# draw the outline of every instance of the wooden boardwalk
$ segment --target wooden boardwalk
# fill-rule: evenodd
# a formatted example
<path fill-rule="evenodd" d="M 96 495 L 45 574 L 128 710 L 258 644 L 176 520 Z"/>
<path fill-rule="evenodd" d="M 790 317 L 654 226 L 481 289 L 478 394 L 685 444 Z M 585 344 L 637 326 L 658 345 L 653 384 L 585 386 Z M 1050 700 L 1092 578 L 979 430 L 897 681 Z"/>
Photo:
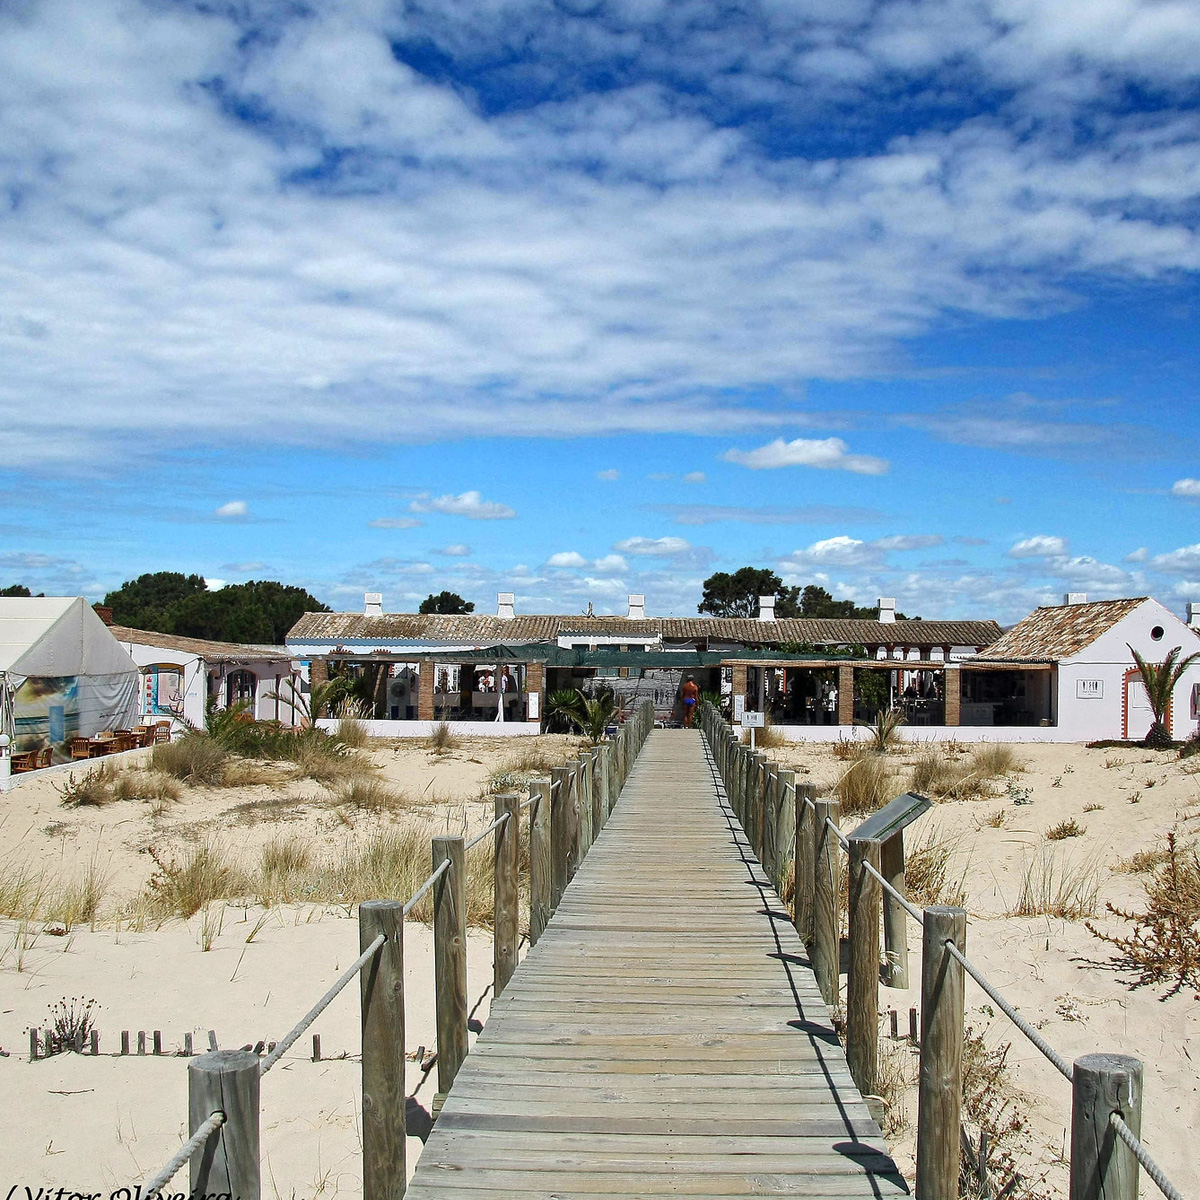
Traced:
<path fill-rule="evenodd" d="M 544 935 L 518 969 L 454 1083 L 408 1188 L 410 1200 L 602 1197 L 801 1195 L 815 1197 L 892 1197 L 907 1192 L 849 1073 L 796 932 L 729 810 L 698 731 L 653 731 L 603 832 L 585 859 Z"/>

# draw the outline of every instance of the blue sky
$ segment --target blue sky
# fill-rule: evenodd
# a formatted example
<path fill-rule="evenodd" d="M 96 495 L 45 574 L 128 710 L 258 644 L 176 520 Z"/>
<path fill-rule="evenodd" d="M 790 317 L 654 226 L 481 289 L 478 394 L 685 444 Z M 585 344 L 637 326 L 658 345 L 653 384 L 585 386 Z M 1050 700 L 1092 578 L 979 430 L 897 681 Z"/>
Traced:
<path fill-rule="evenodd" d="M 892 594 L 909 614 L 1013 620 L 1071 589 L 1096 598 L 1150 592 L 1178 611 L 1200 595 L 1200 457 L 1195 430 L 1200 369 L 1200 7 L 1192 0 L 813 0 L 806 2 L 391 0 L 14 0 L 0 8 L 0 582 L 95 598 L 144 570 L 198 571 L 211 581 L 270 577 L 304 585 L 335 608 L 357 608 L 369 588 L 400 612 L 446 587 L 492 611 L 497 590 L 516 591 L 518 611 L 622 611 L 627 592 L 644 592 L 651 615 L 694 613 L 706 575 L 752 563 L 865 603 Z"/>

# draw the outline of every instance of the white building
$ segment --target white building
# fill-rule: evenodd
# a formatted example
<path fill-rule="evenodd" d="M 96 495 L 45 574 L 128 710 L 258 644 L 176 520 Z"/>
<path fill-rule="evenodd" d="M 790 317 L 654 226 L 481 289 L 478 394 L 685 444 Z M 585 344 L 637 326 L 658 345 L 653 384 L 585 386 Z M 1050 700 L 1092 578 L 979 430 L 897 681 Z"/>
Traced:
<path fill-rule="evenodd" d="M 249 713 L 262 720 L 277 720 L 286 725 L 299 724 L 305 715 L 303 703 L 299 698 L 299 678 L 291 655 L 285 648 L 234 644 L 110 625 L 109 630 L 138 666 L 138 716 L 149 720 L 169 718 L 179 727 L 188 724 L 203 728 L 209 698 L 218 708 L 246 702 Z"/>
<path fill-rule="evenodd" d="M 999 682 L 1006 676 L 1024 681 L 1031 695 L 1044 693 L 1049 705 L 1048 720 L 1060 742 L 1144 738 L 1154 718 L 1130 648 L 1135 649 L 1150 663 L 1161 663 L 1173 649 L 1180 649 L 1179 661 L 1200 650 L 1200 605 L 1189 605 L 1190 624 L 1182 621 L 1157 601 L 1147 597 L 1091 602 L 1079 594 L 1070 594 L 1063 605 L 1039 608 L 963 666 L 987 666 L 986 674 Z M 1174 738 L 1182 741 L 1198 730 L 1199 661 L 1186 670 L 1175 689 L 1166 723 Z M 964 696 L 964 725 L 968 702 Z"/>

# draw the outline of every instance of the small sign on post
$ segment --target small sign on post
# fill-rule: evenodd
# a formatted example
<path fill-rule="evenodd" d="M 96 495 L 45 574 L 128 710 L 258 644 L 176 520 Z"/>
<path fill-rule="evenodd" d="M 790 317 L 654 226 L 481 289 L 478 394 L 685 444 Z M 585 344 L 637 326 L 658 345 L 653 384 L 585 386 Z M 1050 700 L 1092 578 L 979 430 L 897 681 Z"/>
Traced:
<path fill-rule="evenodd" d="M 765 727 L 765 716 L 763 712 L 743 709 L 740 718 L 740 724 L 743 729 L 750 729 L 750 751 L 755 750 L 755 729 Z"/>

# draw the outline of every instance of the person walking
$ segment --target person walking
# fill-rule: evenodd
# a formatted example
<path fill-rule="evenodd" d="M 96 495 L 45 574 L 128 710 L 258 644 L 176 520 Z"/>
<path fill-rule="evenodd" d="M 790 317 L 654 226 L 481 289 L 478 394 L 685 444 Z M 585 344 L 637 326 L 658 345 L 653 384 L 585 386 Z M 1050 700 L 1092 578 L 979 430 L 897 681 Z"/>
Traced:
<path fill-rule="evenodd" d="M 686 729 L 692 727 L 695 710 L 700 694 L 698 686 L 692 678 L 688 677 L 683 685 L 682 690 L 684 725 Z"/>

